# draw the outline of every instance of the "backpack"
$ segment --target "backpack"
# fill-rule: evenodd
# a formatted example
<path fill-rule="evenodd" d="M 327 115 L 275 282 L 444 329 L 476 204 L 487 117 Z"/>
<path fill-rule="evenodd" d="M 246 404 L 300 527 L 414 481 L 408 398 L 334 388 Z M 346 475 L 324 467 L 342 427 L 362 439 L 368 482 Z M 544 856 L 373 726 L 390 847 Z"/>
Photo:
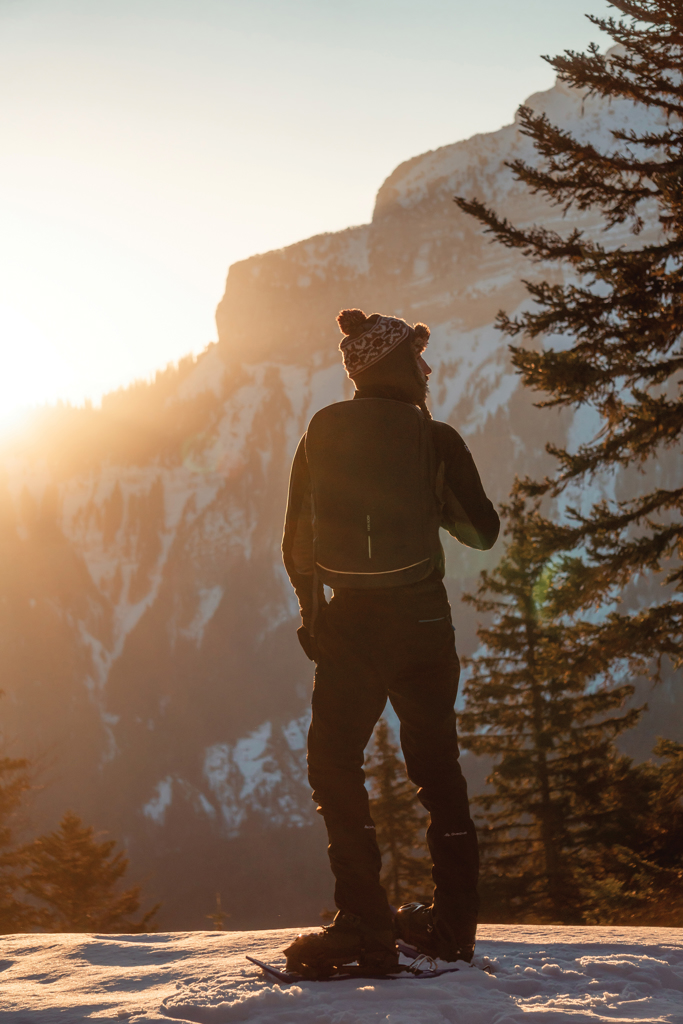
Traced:
<path fill-rule="evenodd" d="M 310 473 L 314 550 L 314 571 L 319 581 L 334 588 L 371 588 L 404 586 L 427 578 L 443 556 L 438 534 L 441 517 L 444 464 L 436 470 L 431 425 L 416 406 L 390 399 L 369 398 L 340 402 L 324 408 L 311 419 L 306 435 L 306 455 Z"/>

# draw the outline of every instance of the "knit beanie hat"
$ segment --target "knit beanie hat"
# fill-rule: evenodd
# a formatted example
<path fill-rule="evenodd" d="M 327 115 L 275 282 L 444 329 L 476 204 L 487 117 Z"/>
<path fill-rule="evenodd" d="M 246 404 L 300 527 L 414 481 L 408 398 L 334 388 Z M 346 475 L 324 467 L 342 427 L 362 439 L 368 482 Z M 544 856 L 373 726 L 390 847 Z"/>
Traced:
<path fill-rule="evenodd" d="M 411 339 L 417 355 L 421 354 L 429 341 L 430 331 L 426 325 L 418 323 L 412 328 L 404 319 L 377 314 L 366 317 L 361 309 L 347 309 L 340 312 L 336 319 L 341 331 L 345 336 L 339 346 L 342 353 L 344 365 L 348 376 L 353 379 L 364 370 L 377 363 L 406 340 Z"/>

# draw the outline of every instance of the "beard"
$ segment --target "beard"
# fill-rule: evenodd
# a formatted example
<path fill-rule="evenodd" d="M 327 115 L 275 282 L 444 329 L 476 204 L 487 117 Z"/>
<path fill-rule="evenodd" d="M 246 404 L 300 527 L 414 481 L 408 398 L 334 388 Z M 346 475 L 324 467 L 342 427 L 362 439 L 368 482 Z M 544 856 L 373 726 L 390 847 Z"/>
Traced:
<path fill-rule="evenodd" d="M 416 358 L 413 368 L 413 388 L 411 388 L 411 400 L 426 413 L 426 403 L 427 397 L 430 393 L 428 379 L 425 374 L 421 371 Z"/>

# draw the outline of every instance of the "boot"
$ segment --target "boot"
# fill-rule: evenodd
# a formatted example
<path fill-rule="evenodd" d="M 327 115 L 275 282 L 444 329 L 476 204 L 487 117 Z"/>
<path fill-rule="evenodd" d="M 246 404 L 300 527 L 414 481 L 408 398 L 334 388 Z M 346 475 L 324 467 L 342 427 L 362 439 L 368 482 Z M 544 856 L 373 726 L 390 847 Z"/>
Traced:
<path fill-rule="evenodd" d="M 357 916 L 339 911 L 331 924 L 320 932 L 309 934 L 300 934 L 284 952 L 287 958 L 287 969 L 312 979 L 331 977 L 339 968 L 356 961 L 362 970 L 381 976 L 396 970 L 398 966 L 398 955 L 392 930 L 376 930 L 369 927 Z"/>
<path fill-rule="evenodd" d="M 434 920 L 433 907 L 415 902 L 401 906 L 397 912 L 395 922 L 397 936 L 420 953 L 435 959 L 454 962 L 460 960 L 470 963 L 474 953 L 474 939 L 460 943 L 454 942 L 446 929 L 440 928 L 438 922 Z"/>

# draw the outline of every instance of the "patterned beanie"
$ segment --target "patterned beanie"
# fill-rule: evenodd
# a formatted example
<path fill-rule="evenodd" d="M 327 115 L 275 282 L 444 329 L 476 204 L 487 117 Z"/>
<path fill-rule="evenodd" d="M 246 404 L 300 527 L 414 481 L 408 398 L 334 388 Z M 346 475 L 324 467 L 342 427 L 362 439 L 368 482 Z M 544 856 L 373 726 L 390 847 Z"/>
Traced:
<path fill-rule="evenodd" d="M 339 345 L 347 375 L 353 379 L 364 370 L 377 363 L 405 340 L 412 339 L 417 355 L 421 354 L 429 341 L 430 331 L 426 325 L 418 323 L 412 328 L 404 319 L 377 314 L 367 317 L 360 309 L 348 309 L 340 312 L 337 319 L 341 332 L 346 336 Z"/>

